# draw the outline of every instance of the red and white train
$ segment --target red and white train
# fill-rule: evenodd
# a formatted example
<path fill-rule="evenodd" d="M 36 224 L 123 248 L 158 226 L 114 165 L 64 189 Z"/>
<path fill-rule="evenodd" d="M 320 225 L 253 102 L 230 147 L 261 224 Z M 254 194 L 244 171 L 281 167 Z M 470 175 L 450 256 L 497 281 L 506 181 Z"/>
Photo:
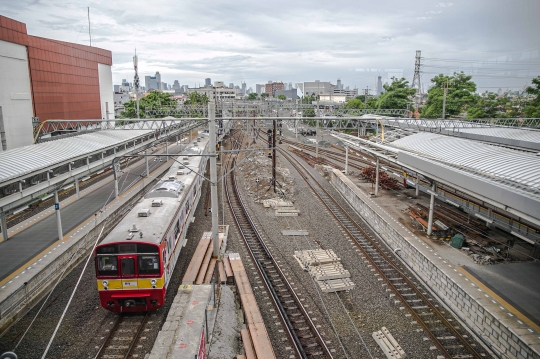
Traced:
<path fill-rule="evenodd" d="M 203 155 L 207 153 L 209 138 L 207 133 L 199 133 L 198 137 L 187 146 L 167 173 L 149 192 L 120 222 L 95 249 L 95 266 L 98 291 L 102 307 L 113 312 L 136 312 L 157 310 L 164 304 L 167 288 L 182 248 L 186 245 L 186 234 L 199 200 L 203 177 L 200 175 L 205 173 L 208 157 Z"/>

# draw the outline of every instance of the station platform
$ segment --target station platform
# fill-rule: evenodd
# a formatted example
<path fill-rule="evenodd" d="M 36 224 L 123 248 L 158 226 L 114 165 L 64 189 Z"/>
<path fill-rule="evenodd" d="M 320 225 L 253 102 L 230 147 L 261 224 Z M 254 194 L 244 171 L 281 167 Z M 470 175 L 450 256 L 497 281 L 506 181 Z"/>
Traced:
<path fill-rule="evenodd" d="M 357 211 L 386 242 L 390 247 L 429 288 L 453 311 L 471 328 L 480 336 L 489 347 L 500 355 L 510 358 L 518 358 L 535 359 L 540 358 L 540 325 L 536 322 L 535 315 L 540 308 L 538 298 L 539 293 L 536 273 L 540 273 L 537 263 L 523 263 L 511 268 L 511 264 L 483 266 L 466 260 L 457 250 L 421 234 L 417 235 L 407 228 L 400 217 L 399 220 L 384 207 L 392 204 L 371 196 L 338 170 L 331 169 L 331 182 L 352 207 Z M 490 289 L 489 284 L 501 281 Z"/>
<path fill-rule="evenodd" d="M 468 272 L 477 285 L 493 296 L 497 296 L 500 302 L 506 302 L 505 306 L 514 308 L 513 312 L 516 316 L 520 312 L 540 327 L 540 263 L 510 263 L 506 264 L 483 266 L 463 266 L 464 271 Z"/>
<path fill-rule="evenodd" d="M 5 284 L 7 278 L 17 270 L 26 268 L 32 263 L 40 259 L 48 253 L 41 253 L 58 240 L 58 233 L 54 207 L 39 213 L 14 227 L 9 230 L 10 239 L 0 243 L 0 290 Z M 68 239 L 81 230 L 76 228 L 88 218 L 93 216 L 114 199 L 114 183 L 111 175 L 82 192 L 79 199 L 74 195 L 60 202 L 60 207 L 64 240 Z M 145 161 L 125 171 L 119 179 L 120 194 L 130 190 L 134 187 L 129 185 L 138 179 L 146 170 Z M 151 172 L 160 166 L 163 162 L 150 161 L 149 168 Z M 179 150 L 180 146 L 175 146 L 169 150 L 174 153 Z"/>

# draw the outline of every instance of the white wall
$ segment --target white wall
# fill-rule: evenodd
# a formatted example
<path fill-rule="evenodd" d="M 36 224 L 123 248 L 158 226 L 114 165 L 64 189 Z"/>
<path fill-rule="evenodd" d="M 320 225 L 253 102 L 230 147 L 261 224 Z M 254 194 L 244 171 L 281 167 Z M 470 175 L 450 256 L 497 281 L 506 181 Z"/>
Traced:
<path fill-rule="evenodd" d="M 30 78 L 27 51 L 25 46 L 0 40 L 0 106 L 2 109 L 2 113 L 7 150 L 28 145 L 33 144 L 32 133 L 32 124 L 33 108 L 32 104 Z M 3 147 L 0 142 L 0 151 L 3 151 Z"/>
<path fill-rule="evenodd" d="M 101 116 L 102 120 L 107 118 L 107 112 L 106 108 L 108 103 L 108 119 L 115 119 L 114 102 L 114 95 L 112 77 L 112 73 L 111 66 L 99 63 L 98 64 L 98 72 L 100 92 Z"/>

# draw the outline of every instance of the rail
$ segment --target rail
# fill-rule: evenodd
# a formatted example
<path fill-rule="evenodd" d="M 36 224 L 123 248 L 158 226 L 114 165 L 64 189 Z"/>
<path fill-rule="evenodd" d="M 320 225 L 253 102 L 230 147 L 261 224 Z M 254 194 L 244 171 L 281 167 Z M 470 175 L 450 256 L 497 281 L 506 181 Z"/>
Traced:
<path fill-rule="evenodd" d="M 332 358 L 330 351 L 320 333 L 288 281 L 266 246 L 245 208 L 239 193 L 233 170 L 227 175 L 225 188 L 228 202 L 234 218 L 248 250 L 270 294 L 279 315 L 293 346 L 296 355 L 301 358 L 308 358 L 314 356 L 323 355 L 328 358 Z M 234 167 L 235 160 L 231 155 L 229 159 Z M 292 315 L 296 318 L 301 315 L 302 319 L 291 319 Z M 279 284 L 279 289 L 273 288 Z M 308 324 L 307 328 L 304 323 Z"/>
<path fill-rule="evenodd" d="M 347 234 L 353 239 L 355 244 L 388 285 L 425 331 L 430 338 L 447 358 L 465 357 L 469 355 L 476 359 L 488 358 L 489 354 L 480 348 L 476 349 L 467 341 L 462 333 L 463 329 L 458 330 L 446 318 L 431 300 L 400 270 L 395 262 L 382 248 L 375 240 L 376 236 L 367 225 L 361 227 L 320 184 L 316 178 L 295 159 L 280 148 L 281 152 L 304 178 L 310 177 L 312 181 L 305 181 L 323 204 L 333 216 Z M 459 341 L 459 345 L 444 345 L 441 339 L 453 337 Z M 429 317 L 428 313 L 433 313 L 445 327 L 438 327 L 437 321 L 427 321 L 423 317 Z M 405 298 L 403 292 L 412 288 L 415 298 Z M 316 188 L 312 182 L 317 184 Z M 398 285 L 403 288 L 398 289 Z M 415 303 L 413 307 L 411 301 Z M 464 354 L 462 348 L 466 350 Z"/>

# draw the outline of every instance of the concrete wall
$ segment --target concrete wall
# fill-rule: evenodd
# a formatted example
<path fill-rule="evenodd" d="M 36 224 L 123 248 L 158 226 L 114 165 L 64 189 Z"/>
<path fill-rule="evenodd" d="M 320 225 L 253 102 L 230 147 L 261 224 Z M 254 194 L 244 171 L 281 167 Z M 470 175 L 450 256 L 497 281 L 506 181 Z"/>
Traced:
<path fill-rule="evenodd" d="M 32 144 L 32 124 L 33 108 L 31 94 L 31 89 L 28 59 L 26 46 L 18 44 L 0 40 L 0 107 L 2 108 L 0 120 L 0 129 L 3 123 L 5 134 L 5 144 L 6 148 L 0 144 L 0 151 L 7 150 Z"/>
<path fill-rule="evenodd" d="M 493 315 L 481 304 L 448 276 L 436 265 L 416 248 L 412 244 L 381 216 L 353 190 L 356 186 L 337 170 L 331 173 L 331 182 L 358 214 L 368 222 L 371 226 L 386 242 L 393 249 L 400 248 L 399 255 L 422 281 L 426 285 L 456 314 L 477 334 L 489 342 L 499 353 L 503 353 L 508 358 L 531 359 L 540 359 L 540 354 L 523 341 L 518 335 L 511 330 L 498 318 Z"/>
<path fill-rule="evenodd" d="M 101 118 L 106 119 L 115 119 L 114 102 L 114 96 L 112 78 L 112 73 L 111 66 L 109 65 L 98 63 L 99 92 L 100 94 Z"/>

